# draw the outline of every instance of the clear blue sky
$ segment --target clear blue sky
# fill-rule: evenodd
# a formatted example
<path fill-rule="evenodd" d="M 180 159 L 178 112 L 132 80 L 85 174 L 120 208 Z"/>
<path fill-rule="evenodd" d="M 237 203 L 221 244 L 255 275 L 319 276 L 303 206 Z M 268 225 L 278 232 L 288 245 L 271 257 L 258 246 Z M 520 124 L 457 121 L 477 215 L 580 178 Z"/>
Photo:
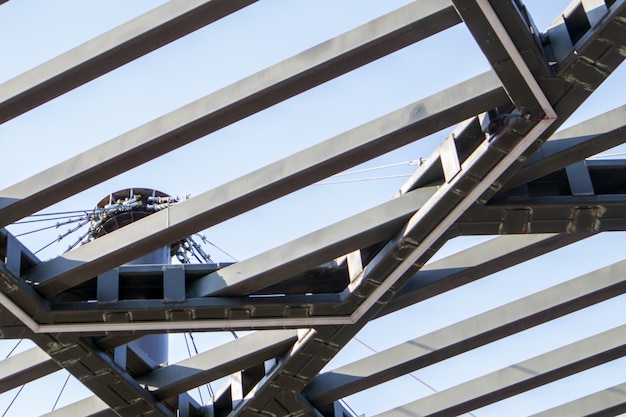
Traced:
<path fill-rule="evenodd" d="M 294 54 L 403 5 L 407 0 L 264 0 L 0 126 L 3 157 L 0 190 L 16 182 Z M 107 193 L 134 186 L 155 188 L 176 195 L 194 195 L 487 70 L 489 66 L 462 25 L 403 50 L 217 132 L 193 144 L 116 177 L 48 210 L 89 209 Z M 548 258 L 540 258 L 405 310 L 367 326 L 331 364 L 331 368 L 382 349 L 530 293 L 622 259 L 622 233 L 589 239 Z M 418 380 L 440 390 L 624 322 L 624 299 L 617 299 L 580 313 L 488 346 L 347 399 L 354 411 L 371 415 L 433 392 Z M 59 1 L 12 0 L 0 7 L 0 83 L 158 5 L 164 1 Z M 207 238 L 241 260 L 389 199 L 406 178 L 312 186 L 206 231 Z M 558 383 L 473 412 L 476 417 L 526 415 L 572 398 L 566 397 L 623 382 L 625 361 L 618 361 L 578 376 L 579 383 L 565 390 Z M 52 406 L 65 377 L 62 372 L 26 386 L 6 416 L 36 415 L 49 411 Z M 624 104 L 623 95 L 626 71 L 623 65 L 564 126 L 571 125 Z M 364 167 L 375 167 L 427 157 L 448 133 L 443 132 L 367 163 Z M 543 30 L 568 5 L 568 0 L 529 0 L 525 1 L 538 27 Z M 416 167 L 405 164 L 398 167 L 335 179 L 368 178 L 412 173 Z M 55 238 L 59 231 L 25 237 L 24 241 L 33 251 Z M 76 400 L 87 393 L 74 380 L 62 397 L 59 406 Z M 201 351 L 231 335 L 195 335 Z M 172 362 L 188 356 L 180 337 L 172 337 Z M 476 241 L 462 238 L 445 247 L 439 257 Z M 41 253 L 42 260 L 53 257 L 63 250 L 70 240 Z M 16 390 L 0 396 L 0 413 L 4 412 Z M 16 343 L 0 342 L 0 358 L 4 357 Z M 226 255 L 209 248 L 214 260 L 231 261 Z"/>

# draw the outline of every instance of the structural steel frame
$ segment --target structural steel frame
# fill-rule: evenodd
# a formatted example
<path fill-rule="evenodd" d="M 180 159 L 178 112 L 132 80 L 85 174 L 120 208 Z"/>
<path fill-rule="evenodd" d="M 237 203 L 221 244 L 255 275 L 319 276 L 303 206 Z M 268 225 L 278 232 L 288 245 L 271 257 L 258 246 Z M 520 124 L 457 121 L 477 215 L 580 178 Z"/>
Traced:
<path fill-rule="evenodd" d="M 94 396 L 47 414 L 51 416 L 350 416 L 339 401 L 343 398 L 626 292 L 626 263 L 622 261 L 440 329 L 410 341 L 330 371 L 321 370 L 370 321 L 601 232 L 626 230 L 626 161 L 585 159 L 625 142 L 626 105 L 557 133 L 557 129 L 622 62 L 626 48 L 626 0 L 575 0 L 545 33 L 538 32 L 521 0 L 419 0 L 171 112 L 0 191 L 0 228 L 105 180 L 386 55 L 461 23 L 467 26 L 493 69 L 170 207 L 48 261 L 41 261 L 6 229 L 0 229 L 0 334 L 4 339 L 30 338 L 39 346 L 4 360 L 0 369 L 1 393 L 64 368 L 91 390 Z M 457 124 L 456 128 L 389 201 L 249 259 L 230 264 L 180 265 L 123 265 L 136 258 L 378 156 Z M 192 2 L 170 2 L 0 85 L 0 124 L 7 121 L 193 31 L 248 6 L 255 1 L 196 0 Z M 398 407 L 380 415 L 458 415 L 626 355 L 626 342 L 622 326 Z M 132 342 L 149 333 L 252 329 L 256 332 L 182 361 L 159 367 Z M 623 384 L 536 415 L 614 415 L 626 409 Z M 450 238 L 493 234 L 497 238 L 427 264 L 429 260 Z M 228 382 L 207 404 L 198 404 L 187 391 L 227 376 Z"/>

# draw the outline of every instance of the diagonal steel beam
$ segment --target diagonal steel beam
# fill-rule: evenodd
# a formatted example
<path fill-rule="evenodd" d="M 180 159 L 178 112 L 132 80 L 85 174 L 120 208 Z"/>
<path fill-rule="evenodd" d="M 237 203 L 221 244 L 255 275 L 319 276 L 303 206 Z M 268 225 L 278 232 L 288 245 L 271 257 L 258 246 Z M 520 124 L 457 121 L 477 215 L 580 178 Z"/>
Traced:
<path fill-rule="evenodd" d="M 298 338 L 297 330 L 272 330 L 256 332 L 251 335 L 237 339 L 200 354 L 171 365 L 156 370 L 136 379 L 140 384 L 144 384 L 150 388 L 154 396 L 161 401 L 236 372 L 262 363 L 266 360 L 282 355 L 291 348 Z"/>
<path fill-rule="evenodd" d="M 486 375 L 377 415 L 377 417 L 395 417 L 411 415 L 445 416 L 459 415 L 557 380 L 608 362 L 626 355 L 626 346 L 624 342 L 623 335 L 626 330 L 626 325 L 624 325 L 538 356 Z"/>
<path fill-rule="evenodd" d="M 5 122 L 117 68 L 257 1 L 253 0 L 192 0 L 184 2 L 170 1 L 138 17 L 72 49 L 0 85 L 0 124 Z"/>
<path fill-rule="evenodd" d="M 426 2 L 417 1 L 359 27 L 235 83 L 65 161 L 40 173 L 0 191 L 0 227 L 33 213 L 116 175 L 191 142 L 199 138 L 352 70 L 457 24 L 460 20 L 449 0 L 438 0 Z"/>
<path fill-rule="evenodd" d="M 262 363 L 267 360 L 283 354 L 297 341 L 297 330 L 274 330 L 258 332 L 232 341 L 189 358 L 153 371 L 137 378 L 137 382 L 145 386 L 160 402 L 194 388 L 229 375 L 242 369 Z M 97 397 L 93 396 L 69 405 L 55 412 L 49 414 L 49 417 L 60 415 L 100 416 L 110 410 L 109 406 Z"/>
<path fill-rule="evenodd" d="M 500 84 L 492 72 L 487 72 L 462 83 L 311 147 L 223 185 L 149 216 L 54 259 L 37 265 L 24 277 L 36 283 L 37 289 L 42 295 L 50 296 L 87 280 L 100 273 L 171 243 L 196 232 L 280 197 L 335 173 L 407 144 L 466 118 L 478 111 L 493 107 L 507 100 Z"/>
<path fill-rule="evenodd" d="M 109 407 L 106 403 L 96 396 L 91 396 L 86 398 L 65 406 L 59 408 L 51 412 L 42 415 L 41 417 L 65 417 L 69 416 L 98 417 L 119 417 L 119 415 Z"/>
<path fill-rule="evenodd" d="M 437 187 L 425 187 L 358 214 L 251 258 L 216 271 L 191 283 L 188 292 L 188 297 L 195 297 L 252 294 L 297 274 L 334 259 L 354 250 L 386 240 L 435 193 Z"/>
<path fill-rule="evenodd" d="M 407 342 L 325 373 L 321 374 L 313 379 L 303 393 L 315 406 L 323 406 L 341 398 L 372 387 L 390 380 L 487 344 L 617 296 L 626 292 L 626 261 L 622 261 L 581 276 L 446 327 Z"/>
<path fill-rule="evenodd" d="M 5 359 L 0 362 L 0 392 L 5 392 L 21 385 L 57 371 L 63 369 L 47 355 L 44 351 L 37 347 L 35 347 Z"/>
<path fill-rule="evenodd" d="M 154 417 L 174 417 L 175 413 L 170 409 L 156 400 L 151 394 L 142 387 L 128 374 L 123 370 L 107 355 L 87 339 L 81 339 L 74 335 L 67 336 L 59 335 L 42 335 L 33 336 L 33 341 L 57 363 L 68 371 L 94 393 L 120 416 L 125 417 L 147 416 Z"/>
<path fill-rule="evenodd" d="M 599 417 L 603 416 L 607 417 L 621 415 L 626 411 L 626 384 L 620 384 L 578 399 L 532 415 L 531 417 L 570 417 L 575 415 Z"/>
<path fill-rule="evenodd" d="M 439 260 L 425 265 L 410 280 L 381 311 L 379 316 L 385 315 L 492 274 L 589 237 L 590 234 L 547 234 L 525 235 L 508 235 L 495 238 Z"/>
<path fill-rule="evenodd" d="M 566 129 L 557 132 L 534 154 L 504 186 L 504 191 L 529 182 L 588 157 L 607 150 L 626 142 L 626 105 L 620 107 Z"/>

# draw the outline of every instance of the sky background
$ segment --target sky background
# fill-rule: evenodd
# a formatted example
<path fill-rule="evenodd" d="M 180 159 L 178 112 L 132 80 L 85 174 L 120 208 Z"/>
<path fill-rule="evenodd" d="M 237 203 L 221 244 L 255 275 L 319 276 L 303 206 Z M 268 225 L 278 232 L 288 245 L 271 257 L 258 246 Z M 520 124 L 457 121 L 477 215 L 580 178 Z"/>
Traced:
<path fill-rule="evenodd" d="M 399 0 L 264 0 L 118 69 L 0 126 L 2 153 L 0 190 L 92 147 L 409 2 Z M 144 165 L 117 176 L 45 211 L 89 210 L 108 193 L 131 187 L 149 187 L 175 195 L 193 196 L 490 69 L 464 25 L 457 26 L 286 101 Z M 355 182 L 314 185 L 205 231 L 207 238 L 231 256 L 211 247 L 206 249 L 216 261 L 242 260 L 388 200 L 407 178 L 369 179 L 374 177 L 410 175 L 417 168 L 408 162 L 429 156 L 448 134 L 447 130 L 366 163 L 357 169 L 397 165 L 356 175 L 337 176 L 330 181 L 359 180 Z M 330 369 L 622 259 L 623 233 L 603 234 L 421 303 L 369 324 L 329 365 Z M 372 415 L 572 342 L 626 322 L 623 296 L 422 370 L 345 400 L 356 413 Z M 59 1 L 12 0 L 0 7 L 0 84 L 9 79 L 156 6 L 164 1 Z M 592 370 L 561 381 L 473 412 L 474 417 L 524 416 L 624 381 L 625 360 L 618 360 Z M 37 415 L 50 411 L 67 375 L 60 372 L 26 386 L 5 416 Z M 625 104 L 623 96 L 626 68 L 622 65 L 562 127 L 566 127 Z M 540 31 L 546 28 L 570 2 L 565 0 L 524 1 Z M 27 235 L 21 239 L 33 252 L 56 238 L 65 229 Z M 232 334 L 194 334 L 200 352 L 231 339 Z M 57 408 L 90 394 L 72 379 L 59 401 Z M 449 243 L 436 255 L 435 260 L 481 240 L 477 238 L 460 238 Z M 183 336 L 172 336 L 170 363 L 188 356 Z M 70 237 L 38 254 L 46 260 L 63 252 L 72 241 Z M 0 396 L 0 417 L 16 393 L 17 389 Z M 5 358 L 17 341 L 0 342 L 0 358 Z M 30 226 L 10 228 L 15 234 L 34 229 Z M 14 353 L 32 346 L 23 341 Z"/>

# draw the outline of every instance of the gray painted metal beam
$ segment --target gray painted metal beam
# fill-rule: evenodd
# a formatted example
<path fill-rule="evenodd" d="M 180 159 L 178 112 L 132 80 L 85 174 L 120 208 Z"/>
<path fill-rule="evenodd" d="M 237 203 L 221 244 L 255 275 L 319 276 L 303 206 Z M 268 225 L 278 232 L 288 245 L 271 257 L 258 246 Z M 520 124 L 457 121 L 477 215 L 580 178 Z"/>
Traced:
<path fill-rule="evenodd" d="M 624 325 L 535 357 L 439 392 L 418 400 L 377 415 L 377 417 L 414 416 L 442 416 L 459 415 L 574 374 L 624 356 L 626 352 L 623 335 L 626 330 L 626 325 Z"/>
<path fill-rule="evenodd" d="M 605 417 L 620 415 L 626 411 L 626 384 L 620 384 L 561 405 L 532 415 L 531 417 L 560 417 L 591 416 L 596 417 L 607 416 Z"/>
<path fill-rule="evenodd" d="M 581 276 L 491 310 L 469 318 L 386 350 L 322 374 L 314 378 L 305 390 L 304 394 L 315 406 L 322 406 L 339 399 L 460 354 L 554 319 L 622 294 L 626 292 L 626 261 L 622 261 Z"/>
<path fill-rule="evenodd" d="M 386 315 L 419 302 L 513 266 L 589 237 L 589 234 L 538 234 L 534 235 L 511 235 L 501 236 L 476 245 L 437 261 L 424 265 L 381 311 L 379 316 Z"/>
<path fill-rule="evenodd" d="M 460 20 L 449 0 L 438 0 L 426 2 L 417 1 L 361 26 L 224 88 L 93 148 L 29 178 L 0 191 L 0 227 L 49 206 L 111 177 L 166 153 L 257 112 L 379 58 L 457 24 Z"/>
<path fill-rule="evenodd" d="M 276 330 L 259 332 L 237 339 L 181 361 L 153 371 L 137 378 L 137 382 L 146 386 L 154 397 L 162 401 L 180 394 L 199 386 L 229 375 L 239 370 L 255 365 L 261 364 L 266 360 L 284 354 L 297 340 L 297 330 Z M 46 415 L 50 417 L 71 415 L 94 416 L 106 415 L 109 406 L 97 397 L 93 396 L 76 402 Z"/>
<path fill-rule="evenodd" d="M 620 107 L 566 129 L 557 132 L 534 154 L 504 186 L 504 190 L 510 189 L 536 179 L 581 160 L 612 148 L 626 142 L 626 105 Z"/>
<path fill-rule="evenodd" d="M 332 138 L 202 194 L 158 212 L 56 258 L 32 268 L 25 278 L 33 281 L 42 295 L 50 296 L 85 281 L 98 274 L 206 228 L 350 167 L 419 139 L 483 110 L 508 100 L 493 72 L 487 72 L 373 121 Z"/>
<path fill-rule="evenodd" d="M 622 52 L 626 46 L 626 28 L 622 23 L 626 16 L 626 0 L 616 0 L 608 10 L 608 14 L 599 22 L 584 33 L 574 49 L 571 45 L 570 34 L 566 31 L 558 33 L 548 33 L 546 41 L 548 46 L 564 41 L 571 46 L 554 65 L 555 75 L 550 77 L 539 77 L 537 80 L 541 89 L 546 95 L 558 115 L 559 121 L 551 125 L 533 146 L 529 147 L 520 160 L 514 163 L 480 199 L 487 202 L 500 187 L 507 183 L 526 159 L 530 157 L 583 102 L 601 85 L 624 60 L 625 56 Z"/>
<path fill-rule="evenodd" d="M 508 161 L 516 158 L 534 138 L 536 133 L 533 129 L 542 127 L 539 123 L 532 123 L 525 119 L 519 119 L 478 147 L 465 162 L 460 173 L 449 182 L 442 185 L 437 192 L 376 255 L 359 276 L 354 279 L 347 291 L 356 295 L 360 302 L 351 317 L 355 321 L 352 325 L 332 326 L 316 329 L 308 343 L 303 342 L 298 355 L 290 354 L 260 385 L 253 396 L 246 397 L 232 413 L 232 417 L 241 416 L 258 409 L 268 409 L 273 413 L 299 413 L 298 405 L 294 403 L 293 408 L 284 399 L 291 399 L 325 364 L 329 357 L 333 357 L 393 296 L 435 251 L 434 247 L 461 214 L 491 183 L 508 165 Z M 527 135 L 519 135 L 519 130 L 531 132 Z M 315 360 L 305 360 L 302 356 L 319 358 Z M 503 144 L 508 151 L 502 152 Z"/>
<path fill-rule="evenodd" d="M 119 417 L 119 414 L 115 413 L 106 403 L 96 396 L 91 396 L 86 398 L 65 406 L 43 415 L 40 417 L 66 417 L 70 416 L 99 417 Z"/>
<path fill-rule="evenodd" d="M 86 339 L 81 339 L 74 335 L 35 335 L 32 340 L 51 357 L 57 363 L 68 371 L 94 393 L 121 417 L 135 417 L 139 416 L 162 417 L 174 417 L 175 413 L 157 400 L 114 362 L 111 358 Z"/>
<path fill-rule="evenodd" d="M 261 331 L 232 341 L 174 364 L 158 369 L 137 379 L 139 383 L 150 387 L 153 394 L 158 400 L 163 400 L 244 369 L 261 364 L 266 360 L 282 355 L 296 343 L 298 338 L 296 330 L 273 330 L 271 331 Z"/>
<path fill-rule="evenodd" d="M 458 12 L 503 84 L 516 108 L 522 115 L 527 113 L 540 117 L 544 116 L 542 108 L 532 88 L 525 79 L 522 70 L 516 63 L 511 54 L 523 51 L 523 55 L 519 54 L 524 61 L 527 68 L 531 66 L 526 60 L 533 59 L 532 65 L 536 71 L 544 75 L 549 75 L 548 64 L 532 36 L 528 25 L 522 20 L 522 16 L 513 2 L 493 2 L 474 0 L 452 0 Z M 511 39 L 512 34 L 516 36 L 523 45 L 516 45 Z M 498 6 L 498 14 L 494 9 L 492 4 Z M 503 27 L 506 19 L 507 28 Z"/>
<path fill-rule="evenodd" d="M 19 386 L 54 372 L 62 368 L 55 362 L 43 351 L 39 348 L 35 347 L 0 361 L 0 392 L 5 392 Z"/>
<path fill-rule="evenodd" d="M 268 251 L 251 258 L 221 269 L 191 283 L 187 297 L 194 297 L 253 294 L 262 289 L 357 249 L 386 240 L 437 191 L 437 187 L 427 187 L 404 195 L 388 202 Z"/>
<path fill-rule="evenodd" d="M 171 1 L 72 49 L 0 85 L 0 124 L 7 121 L 125 64 L 253 3 L 258 0 L 191 0 L 184 2 Z"/>

